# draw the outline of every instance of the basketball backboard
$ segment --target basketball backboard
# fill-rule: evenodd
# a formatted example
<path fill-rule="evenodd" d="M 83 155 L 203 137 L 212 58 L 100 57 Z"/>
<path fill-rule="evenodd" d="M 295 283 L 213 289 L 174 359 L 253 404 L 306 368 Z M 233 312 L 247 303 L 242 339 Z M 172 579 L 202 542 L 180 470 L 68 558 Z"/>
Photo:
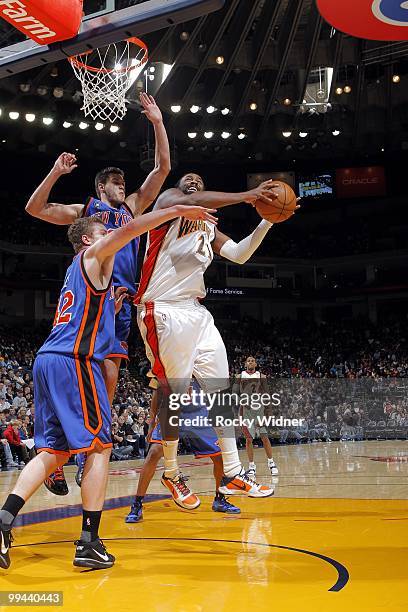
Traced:
<path fill-rule="evenodd" d="M 0 19 L 0 79 L 49 63 L 53 63 L 84 51 L 134 36 L 142 36 L 147 33 L 165 28 L 178 23 L 188 21 L 221 8 L 226 0 L 84 0 L 84 18 L 79 35 L 64 42 L 48 45 L 39 45 L 27 38 L 6 22 Z"/>

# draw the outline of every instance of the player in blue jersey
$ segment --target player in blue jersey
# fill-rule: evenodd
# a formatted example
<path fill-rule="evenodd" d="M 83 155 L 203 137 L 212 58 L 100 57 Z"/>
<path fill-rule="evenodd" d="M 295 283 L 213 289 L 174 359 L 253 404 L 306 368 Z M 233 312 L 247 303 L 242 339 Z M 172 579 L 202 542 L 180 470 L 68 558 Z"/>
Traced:
<path fill-rule="evenodd" d="M 82 533 L 76 544 L 74 565 L 81 567 L 100 568 L 111 567 L 116 559 L 106 551 L 98 533 L 107 484 L 109 459 L 111 452 L 111 408 L 101 368 L 105 356 L 111 352 L 114 341 L 115 298 L 112 278 L 116 253 L 140 234 L 182 215 L 193 220 L 204 219 L 214 222 L 212 211 L 198 207 L 194 209 L 177 206 L 171 209 L 146 214 L 110 234 L 101 220 L 94 217 L 77 219 L 69 228 L 68 237 L 77 254 L 67 271 L 51 333 L 39 351 L 33 369 L 34 389 L 36 410 L 34 439 L 38 454 L 23 470 L 12 492 L 7 498 L 0 512 L 0 568 L 7 569 L 10 565 L 9 551 L 11 540 L 11 529 L 16 516 L 47 476 L 66 463 L 71 455 L 84 452 L 88 454 L 83 476 L 81 491 L 83 506 Z"/>
<path fill-rule="evenodd" d="M 169 144 L 160 109 L 152 97 L 142 92 L 140 99 L 143 112 L 153 125 L 155 134 L 155 166 L 140 188 L 126 197 L 124 172 L 120 168 L 109 167 L 98 172 L 95 178 L 95 187 L 96 197 L 89 198 L 86 204 L 74 204 L 66 205 L 49 202 L 50 191 L 61 176 L 71 173 L 77 166 L 76 156 L 67 152 L 60 155 L 50 173 L 32 195 L 25 210 L 34 217 L 59 225 L 69 224 L 83 216 L 95 216 L 101 219 L 109 231 L 122 227 L 144 212 L 157 197 L 170 170 L 170 157 Z M 112 404 L 116 388 L 121 360 L 128 358 L 127 342 L 131 323 L 131 306 L 130 301 L 125 300 L 122 308 L 115 320 L 115 342 L 109 355 L 104 358 L 103 372 L 109 399 Z M 124 247 L 116 256 L 113 274 L 113 287 L 125 287 L 130 298 L 135 294 L 137 275 L 137 258 L 140 238 L 136 238 Z M 65 495 L 69 492 L 62 469 L 53 474 L 44 484 L 55 494 Z"/>
<path fill-rule="evenodd" d="M 215 496 L 212 505 L 212 511 L 230 514 L 240 514 L 240 509 L 229 502 L 223 494 L 218 491 L 223 475 L 223 465 L 221 451 L 217 442 L 217 436 L 213 428 L 205 423 L 208 416 L 208 411 L 205 405 L 193 403 L 189 406 L 183 407 L 181 413 L 180 437 L 188 439 L 191 448 L 196 458 L 211 458 L 213 465 L 213 470 L 216 487 Z M 158 408 L 156 390 L 158 386 L 157 380 L 152 376 L 150 386 L 153 390 L 150 412 L 151 426 L 152 431 L 148 438 L 151 445 L 140 474 L 135 499 L 124 522 L 133 523 L 141 521 L 143 517 L 143 501 L 158 464 L 163 455 L 161 430 L 157 417 Z M 192 387 L 198 395 L 200 389 L 198 383 L 194 379 Z M 183 424 L 186 419 L 193 422 L 197 421 L 198 425 Z M 190 493 L 186 488 L 185 496 L 189 497 Z"/>

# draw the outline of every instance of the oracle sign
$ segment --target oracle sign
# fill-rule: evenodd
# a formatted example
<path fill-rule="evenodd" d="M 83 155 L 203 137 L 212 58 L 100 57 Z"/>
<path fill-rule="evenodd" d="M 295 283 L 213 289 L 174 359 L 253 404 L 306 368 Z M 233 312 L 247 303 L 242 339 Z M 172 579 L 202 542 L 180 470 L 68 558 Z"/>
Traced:
<path fill-rule="evenodd" d="M 376 166 L 356 168 L 341 168 L 336 171 L 336 177 L 337 197 L 342 198 L 367 197 L 376 196 L 382 196 L 386 195 L 386 184 L 384 167 Z"/>
<path fill-rule="evenodd" d="M 408 40 L 408 2 L 400 0 L 342 0 L 338 2 L 334 0 L 317 0 L 318 8 L 323 18 L 336 29 L 356 37 L 372 40 L 384 40 L 388 41 L 399 40 Z"/>

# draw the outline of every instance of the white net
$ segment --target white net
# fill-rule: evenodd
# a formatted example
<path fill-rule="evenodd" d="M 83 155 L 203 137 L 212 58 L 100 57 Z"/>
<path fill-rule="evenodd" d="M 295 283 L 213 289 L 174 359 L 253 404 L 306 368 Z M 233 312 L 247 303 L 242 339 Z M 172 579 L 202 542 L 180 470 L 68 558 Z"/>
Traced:
<path fill-rule="evenodd" d="M 148 57 L 147 46 L 137 38 L 132 38 L 118 43 L 112 43 L 107 46 L 69 58 L 75 74 L 82 84 L 83 98 L 83 104 L 82 109 L 85 115 L 103 121 L 113 122 L 123 119 L 127 111 L 126 102 L 126 94 L 140 73 Z"/>

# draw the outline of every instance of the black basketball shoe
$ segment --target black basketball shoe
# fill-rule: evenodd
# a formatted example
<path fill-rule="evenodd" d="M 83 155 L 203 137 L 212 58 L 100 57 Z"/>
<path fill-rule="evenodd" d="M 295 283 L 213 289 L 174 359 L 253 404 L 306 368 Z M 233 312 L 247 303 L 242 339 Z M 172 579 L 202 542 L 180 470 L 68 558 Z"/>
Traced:
<path fill-rule="evenodd" d="M 0 521 L 0 567 L 4 569 L 9 569 L 10 563 L 9 550 L 11 546 L 12 539 L 11 528 L 6 529 L 4 525 Z"/>
<path fill-rule="evenodd" d="M 68 495 L 69 491 L 68 485 L 65 478 L 63 468 L 57 468 L 55 472 L 50 475 L 44 482 L 44 484 L 48 490 L 54 494 L 59 496 L 63 496 Z"/>
<path fill-rule="evenodd" d="M 115 557 L 108 553 L 102 541 L 99 538 L 91 542 L 84 542 L 80 540 L 76 541 L 76 551 L 73 563 L 74 566 L 98 569 L 108 568 L 112 567 L 115 561 Z"/>

